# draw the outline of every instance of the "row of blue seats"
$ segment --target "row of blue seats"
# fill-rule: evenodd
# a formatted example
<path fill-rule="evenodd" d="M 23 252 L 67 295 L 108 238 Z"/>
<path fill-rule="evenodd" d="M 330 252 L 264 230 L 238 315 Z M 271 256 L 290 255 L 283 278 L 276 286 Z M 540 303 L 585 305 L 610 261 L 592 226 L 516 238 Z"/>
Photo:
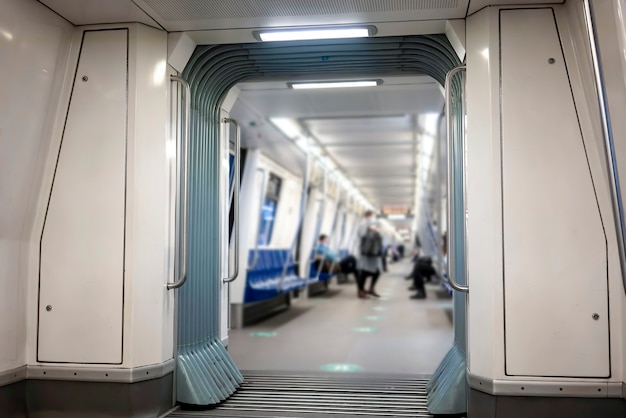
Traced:
<path fill-rule="evenodd" d="M 286 293 L 304 288 L 307 284 L 305 279 L 296 274 L 296 265 L 292 257 L 289 256 L 289 249 L 266 249 L 250 250 L 248 260 L 248 267 L 246 285 L 244 296 L 244 303 L 256 302 L 273 298 L 275 295 Z M 318 274 L 315 261 L 312 260 L 308 283 L 328 280 L 335 275 L 323 272 Z M 281 279 L 287 258 L 289 257 L 289 262 L 286 269 L 284 279 L 281 285 Z M 348 250 L 342 250 L 339 252 L 342 257 L 348 254 Z"/>
<path fill-rule="evenodd" d="M 289 258 L 289 262 L 286 269 L 284 279 L 281 284 L 281 279 L 289 253 L 289 249 L 259 249 L 249 251 L 247 278 L 244 299 L 244 303 L 256 302 L 273 298 L 275 295 L 286 293 L 304 288 L 307 285 L 305 279 L 300 277 L 296 274 L 296 267 L 293 258 Z"/>

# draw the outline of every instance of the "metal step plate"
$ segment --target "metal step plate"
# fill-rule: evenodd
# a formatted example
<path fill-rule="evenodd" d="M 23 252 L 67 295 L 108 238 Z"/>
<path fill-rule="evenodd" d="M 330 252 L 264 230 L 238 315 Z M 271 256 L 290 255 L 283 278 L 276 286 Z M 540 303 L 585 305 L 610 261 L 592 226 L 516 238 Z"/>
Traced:
<path fill-rule="evenodd" d="M 311 374 L 267 372 L 243 372 L 245 381 L 237 392 L 227 400 L 213 409 L 204 411 L 177 411 L 168 416 L 172 418 L 203 417 L 320 417 L 324 416 L 343 417 L 351 416 L 370 417 L 431 417 L 426 406 L 426 392 L 427 376 L 419 377 L 368 375 L 359 373 L 342 375 L 332 374 Z"/>

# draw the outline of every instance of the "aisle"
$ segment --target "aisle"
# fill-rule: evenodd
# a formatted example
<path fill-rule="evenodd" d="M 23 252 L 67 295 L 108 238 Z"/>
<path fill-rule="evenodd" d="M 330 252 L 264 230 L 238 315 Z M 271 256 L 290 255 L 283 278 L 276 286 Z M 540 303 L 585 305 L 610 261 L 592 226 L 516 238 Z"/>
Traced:
<path fill-rule="evenodd" d="M 382 297 L 364 300 L 356 298 L 356 287 L 354 283 L 338 285 L 333 280 L 327 293 L 307 300 L 294 300 L 290 309 L 255 325 L 231 331 L 230 336 L 229 351 L 238 367 L 243 370 L 301 371 L 360 371 L 370 373 L 405 374 L 431 374 L 450 347 L 453 339 L 450 319 L 452 306 L 451 299 L 444 297 L 438 284 L 427 287 L 427 300 L 410 300 L 407 288 L 411 283 L 403 278 L 410 269 L 410 262 L 404 261 L 390 265 L 390 270 L 379 279 L 377 290 Z"/>

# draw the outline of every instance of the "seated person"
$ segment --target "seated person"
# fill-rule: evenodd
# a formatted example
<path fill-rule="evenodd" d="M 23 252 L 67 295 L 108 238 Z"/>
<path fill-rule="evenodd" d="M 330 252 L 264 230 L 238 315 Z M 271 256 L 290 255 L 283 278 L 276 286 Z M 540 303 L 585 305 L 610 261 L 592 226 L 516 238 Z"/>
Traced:
<path fill-rule="evenodd" d="M 340 259 L 339 255 L 330 249 L 327 244 L 328 240 L 328 236 L 322 233 L 319 237 L 319 241 L 315 251 L 316 255 L 315 260 L 316 258 L 315 264 L 318 269 L 322 259 L 323 261 L 321 272 L 329 272 L 336 273 L 340 272 L 346 275 L 352 273 L 356 280 L 357 274 L 357 261 L 355 257 L 351 255 L 348 255 L 342 259 Z"/>
<path fill-rule="evenodd" d="M 415 290 L 418 292 L 414 295 L 410 299 L 422 299 L 426 297 L 424 282 L 430 280 L 431 276 L 437 276 L 437 273 L 432 265 L 432 257 L 424 256 L 418 258 L 414 265 L 411 275 L 413 282 L 413 286 L 408 290 Z"/>

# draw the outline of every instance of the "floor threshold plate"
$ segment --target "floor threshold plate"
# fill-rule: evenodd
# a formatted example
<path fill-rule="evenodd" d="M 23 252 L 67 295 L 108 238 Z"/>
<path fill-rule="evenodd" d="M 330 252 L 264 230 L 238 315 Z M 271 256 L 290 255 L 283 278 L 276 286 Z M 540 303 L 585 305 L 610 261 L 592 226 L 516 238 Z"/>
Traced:
<path fill-rule="evenodd" d="M 358 373 L 344 375 L 294 374 L 267 372 L 244 372 L 244 382 L 239 390 L 223 403 L 212 409 L 204 411 L 176 411 L 168 417 L 175 418 L 223 416 L 234 417 L 255 417 L 286 416 L 291 418 L 300 417 L 341 416 L 378 417 L 395 416 L 430 417 L 426 404 L 427 394 L 425 388 L 427 380 L 423 375 L 415 378 L 405 376 L 365 375 Z"/>

